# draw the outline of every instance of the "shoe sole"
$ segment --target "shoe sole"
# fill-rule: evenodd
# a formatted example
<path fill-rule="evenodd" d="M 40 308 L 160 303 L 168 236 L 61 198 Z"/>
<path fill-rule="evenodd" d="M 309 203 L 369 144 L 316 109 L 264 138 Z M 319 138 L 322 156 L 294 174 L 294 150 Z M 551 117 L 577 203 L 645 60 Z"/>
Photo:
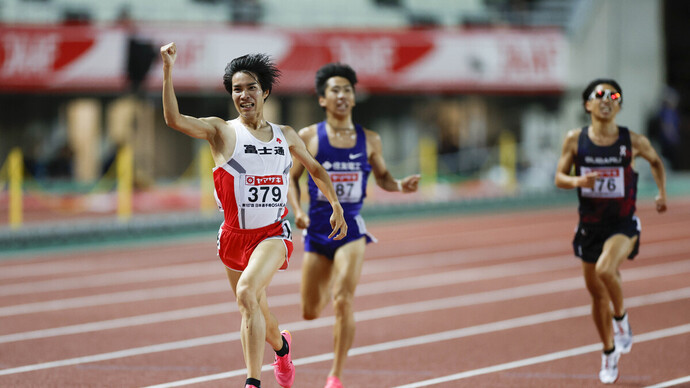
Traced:
<path fill-rule="evenodd" d="M 601 381 L 601 378 L 600 381 L 603 384 L 615 384 L 618 380 L 620 377 L 620 372 L 617 377 L 616 376 L 615 380 L 609 383 Z"/>

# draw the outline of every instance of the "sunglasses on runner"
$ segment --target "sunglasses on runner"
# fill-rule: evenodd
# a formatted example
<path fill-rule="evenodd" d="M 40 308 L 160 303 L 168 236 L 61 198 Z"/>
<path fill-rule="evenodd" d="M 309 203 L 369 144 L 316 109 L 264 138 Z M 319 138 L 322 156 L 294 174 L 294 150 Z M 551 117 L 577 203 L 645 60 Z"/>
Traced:
<path fill-rule="evenodd" d="M 588 100 L 597 99 L 603 99 L 607 98 L 613 102 L 620 102 L 622 97 L 621 93 L 612 90 L 606 89 L 602 89 L 600 90 L 596 90 L 591 93 Z"/>

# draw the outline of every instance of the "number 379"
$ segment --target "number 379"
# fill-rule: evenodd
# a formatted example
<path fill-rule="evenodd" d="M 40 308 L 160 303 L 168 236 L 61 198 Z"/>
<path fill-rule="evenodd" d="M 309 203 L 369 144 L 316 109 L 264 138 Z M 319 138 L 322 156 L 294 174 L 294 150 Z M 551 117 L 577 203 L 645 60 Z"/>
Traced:
<path fill-rule="evenodd" d="M 276 186 L 269 187 L 267 186 L 262 186 L 260 187 L 253 187 L 249 188 L 249 194 L 248 201 L 253 203 L 259 201 L 260 196 L 261 197 L 260 201 L 266 203 L 270 191 L 271 197 L 272 202 L 279 202 L 281 198 L 281 191 L 280 187 Z"/>

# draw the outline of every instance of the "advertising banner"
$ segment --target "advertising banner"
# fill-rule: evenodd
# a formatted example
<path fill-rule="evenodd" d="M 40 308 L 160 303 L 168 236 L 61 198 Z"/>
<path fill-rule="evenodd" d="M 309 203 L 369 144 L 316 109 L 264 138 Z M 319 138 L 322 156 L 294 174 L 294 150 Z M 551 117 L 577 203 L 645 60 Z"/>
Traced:
<path fill-rule="evenodd" d="M 232 58 L 249 53 L 263 52 L 272 55 L 283 75 L 274 93 L 312 93 L 314 72 L 322 65 L 329 62 L 342 62 L 351 65 L 357 72 L 359 79 L 358 89 L 374 93 L 492 93 L 559 93 L 566 83 L 568 42 L 559 30 L 504 29 L 468 30 L 286 30 L 258 28 L 209 27 L 205 28 L 147 27 L 141 26 L 135 31 L 117 27 L 65 26 L 61 27 L 0 27 L 0 92 L 69 92 L 73 91 L 116 92 L 128 89 L 128 57 L 132 40 L 151 47 L 155 54 L 145 78 L 144 87 L 152 91 L 160 88 L 162 75 L 158 52 L 160 45 L 173 41 L 178 45 L 178 57 L 173 74 L 176 90 L 192 92 L 222 91 L 222 76 L 226 65 Z"/>

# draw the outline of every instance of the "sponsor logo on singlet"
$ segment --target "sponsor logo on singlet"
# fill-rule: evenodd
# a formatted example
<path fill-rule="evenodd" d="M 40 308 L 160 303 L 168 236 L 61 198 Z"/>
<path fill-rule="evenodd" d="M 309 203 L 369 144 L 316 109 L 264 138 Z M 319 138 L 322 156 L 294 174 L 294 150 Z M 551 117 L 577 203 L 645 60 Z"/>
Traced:
<path fill-rule="evenodd" d="M 326 161 L 321 164 L 327 171 L 361 171 L 361 162 L 355 162 L 347 161 L 349 162 L 336 161 L 334 162 Z"/>
<path fill-rule="evenodd" d="M 354 182 L 358 181 L 359 177 L 359 173 L 335 173 L 331 175 L 331 179 L 334 184 L 336 183 L 345 182 Z"/>
<path fill-rule="evenodd" d="M 252 175 L 247 175 L 245 178 L 245 184 L 249 186 L 277 185 L 283 185 L 283 175 L 256 176 Z"/>
<path fill-rule="evenodd" d="M 622 162 L 622 158 L 620 157 L 609 156 L 605 157 L 599 156 L 591 156 L 587 155 L 589 156 L 585 156 L 585 163 L 590 164 L 604 165 L 613 164 L 621 164 Z"/>

